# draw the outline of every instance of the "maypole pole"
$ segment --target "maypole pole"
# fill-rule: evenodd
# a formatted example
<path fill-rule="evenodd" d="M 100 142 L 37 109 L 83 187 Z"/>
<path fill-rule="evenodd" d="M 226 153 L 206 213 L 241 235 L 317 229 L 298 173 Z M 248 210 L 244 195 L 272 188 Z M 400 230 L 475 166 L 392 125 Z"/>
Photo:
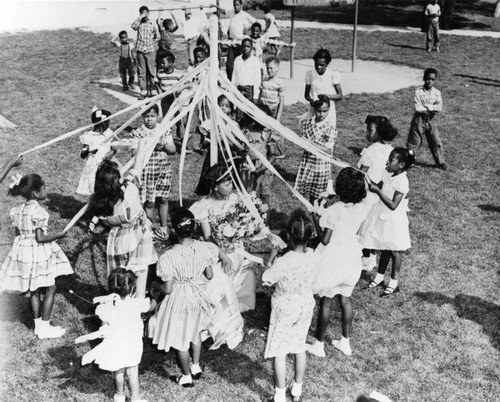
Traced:
<path fill-rule="evenodd" d="M 209 33 L 210 49 L 209 63 L 208 96 L 209 100 L 208 104 L 212 106 L 210 112 L 211 116 L 211 130 L 212 134 L 210 137 L 210 165 L 212 166 L 218 162 L 217 141 L 217 126 L 215 113 L 215 106 L 212 101 L 215 101 L 215 95 L 217 92 L 217 79 L 219 71 L 218 48 L 218 17 L 214 14 L 209 17 L 209 23 L 210 29 Z"/>

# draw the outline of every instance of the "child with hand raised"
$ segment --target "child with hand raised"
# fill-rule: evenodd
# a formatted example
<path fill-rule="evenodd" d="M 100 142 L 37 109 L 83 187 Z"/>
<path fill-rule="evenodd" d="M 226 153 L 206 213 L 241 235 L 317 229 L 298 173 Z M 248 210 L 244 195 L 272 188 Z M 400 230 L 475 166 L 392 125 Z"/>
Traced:
<path fill-rule="evenodd" d="M 10 215 L 16 230 L 16 236 L 13 246 L 0 269 L 0 290 L 23 292 L 27 293 L 30 298 L 30 304 L 33 315 L 35 328 L 34 333 L 39 339 L 60 337 L 65 333 L 65 329 L 50 324 L 56 289 L 55 278 L 62 275 L 68 275 L 73 273 L 69 260 L 55 241 L 64 236 L 65 232 L 49 235 L 47 232 L 49 213 L 38 203 L 47 197 L 45 182 L 38 174 L 29 174 L 24 176 L 10 188 L 9 194 L 14 196 L 19 195 L 25 198 L 26 202 L 12 209 Z"/>
<path fill-rule="evenodd" d="M 409 183 L 406 171 L 411 167 L 415 160 L 413 152 L 403 147 L 397 147 L 390 154 L 380 183 L 369 182 L 369 190 L 377 195 L 380 199 L 377 205 L 371 211 L 364 224 L 361 236 L 361 242 L 364 248 L 382 250 L 377 274 L 368 287 L 373 288 L 384 285 L 384 275 L 391 258 L 392 262 L 391 280 L 381 296 L 388 296 L 399 291 L 398 284 L 398 278 L 401 265 L 401 252 L 410 248 L 409 223 L 407 215 L 408 207 L 408 201 L 406 197 L 409 191 Z"/>
<path fill-rule="evenodd" d="M 142 297 L 136 297 L 136 284 L 137 278 L 134 272 L 121 268 L 116 268 L 110 274 L 108 281 L 108 289 L 111 295 L 94 298 L 94 303 L 98 303 L 95 314 L 102 320 L 103 324 L 99 330 L 91 334 L 82 336 L 76 339 L 75 344 L 98 338 L 104 338 L 102 342 L 83 356 L 82 361 L 83 365 L 94 362 L 103 370 L 114 372 L 116 392 L 113 398 L 114 402 L 125 402 L 125 379 L 127 378 L 130 391 L 130 402 L 147 402 L 143 399 L 139 399 L 139 385 L 138 366 L 141 360 L 143 351 L 143 344 L 142 339 L 144 327 L 141 314 L 150 311 L 150 299 Z"/>
<path fill-rule="evenodd" d="M 135 183 L 142 171 L 146 149 L 145 141 L 139 141 L 134 167 L 123 180 L 117 164 L 108 160 L 104 160 L 99 167 L 96 174 L 95 192 L 91 198 L 89 206 L 90 211 L 100 219 L 104 225 L 111 227 L 108 237 L 107 246 L 107 266 L 109 275 L 115 268 L 124 267 L 133 271 L 138 277 L 135 294 L 139 297 L 144 297 L 148 270 L 149 265 L 156 263 L 157 255 L 153 243 L 151 224 L 142 206 L 138 187 Z"/>
<path fill-rule="evenodd" d="M 315 215 L 314 220 L 321 242 L 316 251 L 319 255 L 319 267 L 313 282 L 314 292 L 321 297 L 320 308 L 316 330 L 316 341 L 308 347 L 308 352 L 320 357 L 325 357 L 324 340 L 329 322 L 333 298 L 338 295 L 342 312 L 342 337 L 340 341 L 332 341 L 333 346 L 349 357 L 352 353 L 350 342 L 351 327 L 353 316 L 353 309 L 351 301 L 351 294 L 360 277 L 362 269 L 361 256 L 361 247 L 357 234 L 368 213 L 368 205 L 362 201 L 366 196 L 366 192 L 364 174 L 351 167 L 340 170 L 335 183 L 335 190 L 340 200 L 329 207 L 321 214 L 321 218 Z"/>
<path fill-rule="evenodd" d="M 265 351 L 265 358 L 274 358 L 274 372 L 275 394 L 272 400 L 279 402 L 284 402 L 286 398 L 285 380 L 286 376 L 286 356 L 291 353 L 295 355 L 295 375 L 291 393 L 294 401 L 299 401 L 302 393 L 302 386 L 306 365 L 306 338 L 311 322 L 315 302 L 312 288 L 313 280 L 317 266 L 317 259 L 312 249 L 306 247 L 313 234 L 313 225 L 306 213 L 300 210 L 295 210 L 292 214 L 287 227 L 287 233 L 289 241 L 289 251 L 282 256 L 277 258 L 272 264 L 262 275 L 262 281 L 265 286 L 277 285 L 272 297 L 272 309 L 268 334 Z M 274 249 L 272 255 L 276 254 L 277 249 Z"/>

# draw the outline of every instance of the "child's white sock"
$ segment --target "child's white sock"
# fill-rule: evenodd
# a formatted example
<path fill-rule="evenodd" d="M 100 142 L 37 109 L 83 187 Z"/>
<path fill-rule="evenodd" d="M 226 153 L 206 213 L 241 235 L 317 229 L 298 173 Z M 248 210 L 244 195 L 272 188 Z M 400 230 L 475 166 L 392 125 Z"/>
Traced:
<path fill-rule="evenodd" d="M 298 397 L 299 396 L 302 394 L 302 383 L 299 384 L 294 381 L 292 386 L 291 391 L 292 396 Z"/>
<path fill-rule="evenodd" d="M 396 288 L 398 284 L 398 280 L 394 279 L 390 279 L 388 286 L 389 287 L 393 288 L 394 289 Z"/>
<path fill-rule="evenodd" d="M 35 325 L 34 332 L 34 333 L 36 336 L 40 328 L 41 317 L 34 319 L 34 327 Z"/>
<path fill-rule="evenodd" d="M 286 388 L 277 388 L 276 386 L 275 390 L 274 401 L 277 402 L 285 402 L 286 400 Z"/>
<path fill-rule="evenodd" d="M 191 375 L 195 375 L 202 372 L 202 370 L 199 364 L 191 364 L 190 369 Z"/>
<path fill-rule="evenodd" d="M 377 284 L 381 283 L 384 279 L 384 274 L 381 274 L 377 272 L 377 273 L 374 279 L 372 280 Z"/>

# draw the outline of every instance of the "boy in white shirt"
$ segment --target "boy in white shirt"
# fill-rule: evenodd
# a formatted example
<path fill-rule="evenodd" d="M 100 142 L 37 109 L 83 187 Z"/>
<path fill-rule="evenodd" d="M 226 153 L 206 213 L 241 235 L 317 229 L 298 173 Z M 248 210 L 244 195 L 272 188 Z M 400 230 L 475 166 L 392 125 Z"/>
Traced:
<path fill-rule="evenodd" d="M 426 41 L 426 49 L 429 54 L 433 48 L 435 50 L 440 53 L 439 44 L 439 18 L 441 14 L 441 10 L 439 4 L 437 4 L 437 0 L 433 0 L 425 9 L 424 13 L 428 23 Z"/>

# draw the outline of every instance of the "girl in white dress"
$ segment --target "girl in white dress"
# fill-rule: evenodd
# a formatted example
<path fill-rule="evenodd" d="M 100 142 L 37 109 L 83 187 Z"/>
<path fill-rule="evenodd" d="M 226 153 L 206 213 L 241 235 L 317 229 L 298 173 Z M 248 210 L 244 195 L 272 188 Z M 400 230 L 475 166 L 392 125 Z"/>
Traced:
<path fill-rule="evenodd" d="M 390 260 L 392 259 L 391 279 L 381 296 L 388 296 L 399 291 L 398 284 L 398 277 L 401 266 L 401 252 L 407 250 L 411 247 L 409 232 L 409 223 L 407 215 L 408 207 L 407 195 L 409 191 L 409 183 L 406 171 L 413 165 L 415 158 L 413 152 L 403 147 L 397 147 L 390 154 L 385 171 L 379 183 L 369 182 L 369 190 L 377 195 L 380 199 L 376 207 L 372 209 L 363 227 L 361 238 L 361 242 L 364 248 L 382 250 L 377 274 L 368 287 L 373 288 L 384 285 L 384 275 Z"/>
<path fill-rule="evenodd" d="M 149 265 L 156 263 L 157 255 L 153 244 L 152 225 L 143 209 L 138 188 L 135 182 L 140 177 L 144 164 L 145 149 L 144 140 L 140 140 L 134 166 L 123 181 L 117 164 L 108 160 L 104 160 L 99 167 L 96 174 L 95 192 L 91 198 L 89 208 L 92 213 L 99 218 L 93 218 L 93 222 L 101 221 L 104 225 L 111 227 L 107 242 L 107 262 L 108 274 L 117 267 L 124 267 L 133 271 L 138 277 L 136 295 L 143 298 L 145 294 L 147 276 Z"/>
<path fill-rule="evenodd" d="M 210 349 L 216 349 L 224 343 L 231 349 L 235 348 L 241 341 L 243 337 L 243 319 L 240 312 L 255 308 L 255 272 L 250 268 L 243 267 L 243 258 L 238 252 L 228 253 L 230 260 L 226 261 L 213 267 L 214 278 L 209 282 L 206 291 L 211 301 L 216 307 L 212 324 L 208 331 L 216 341 Z M 214 242 L 211 233 L 211 223 L 214 217 L 224 214 L 238 202 L 238 196 L 234 192 L 229 169 L 224 165 L 214 165 L 208 171 L 205 177 L 209 182 L 212 193 L 193 204 L 190 209 L 201 228 L 202 235 L 205 240 Z"/>
<path fill-rule="evenodd" d="M 324 340 L 330 317 L 331 307 L 334 297 L 338 295 L 342 312 L 342 337 L 340 341 L 332 341 L 333 346 L 348 356 L 352 354 L 349 340 L 353 315 L 351 296 L 353 290 L 360 277 L 362 269 L 361 256 L 361 247 L 357 234 L 361 225 L 368 213 L 368 205 L 363 201 L 366 196 L 366 188 L 364 174 L 350 167 L 342 169 L 336 179 L 335 190 L 340 200 L 326 209 L 320 218 L 313 216 L 321 242 L 316 251 L 320 253 L 319 266 L 313 285 L 314 292 L 321 297 L 320 308 L 316 330 L 316 341 L 308 347 L 308 351 L 320 357 L 325 357 Z"/>
<path fill-rule="evenodd" d="M 100 369 L 114 372 L 116 391 L 113 402 L 125 402 L 125 378 L 127 378 L 131 394 L 130 401 L 135 402 L 147 402 L 143 399 L 139 399 L 139 387 L 138 366 L 141 360 L 143 351 L 143 344 L 142 340 L 144 325 L 140 314 L 150 311 L 151 306 L 149 298 L 135 297 L 136 284 L 137 276 L 131 271 L 120 267 L 112 271 L 108 279 L 109 296 L 105 296 L 94 298 L 94 303 L 101 303 L 97 306 L 95 314 L 102 320 L 104 325 L 97 332 L 77 338 L 74 343 L 79 343 L 98 338 L 104 338 L 102 342 L 82 356 L 82 365 L 93 362 L 98 365 Z"/>
<path fill-rule="evenodd" d="M 269 328 L 265 352 L 265 358 L 274 358 L 274 368 L 275 394 L 273 400 L 279 402 L 285 402 L 286 358 L 288 353 L 295 354 L 295 372 L 294 381 L 291 391 L 293 401 L 300 400 L 302 389 L 303 378 L 306 366 L 306 338 L 311 322 L 315 302 L 314 301 L 312 286 L 313 280 L 317 266 L 317 260 L 313 250 L 306 247 L 313 233 L 313 225 L 307 215 L 301 210 L 297 210 L 292 214 L 287 228 L 290 251 L 280 257 L 263 273 L 262 280 L 263 284 L 267 286 L 277 285 L 272 297 L 272 308 Z"/>
<path fill-rule="evenodd" d="M 38 174 L 30 174 L 21 178 L 19 182 L 13 184 L 9 191 L 10 196 L 22 195 L 26 200 L 26 202 L 12 209 L 10 215 L 16 230 L 16 236 L 12 248 L 0 268 L 0 290 L 20 292 L 26 293 L 29 297 L 35 325 L 34 332 L 39 339 L 60 337 L 66 332 L 62 327 L 49 325 L 56 292 L 55 278 L 61 275 L 68 275 L 73 273 L 69 260 L 55 241 L 65 236 L 66 232 L 49 235 L 47 231 L 49 216 L 48 212 L 37 202 L 46 199 L 47 193 L 44 181 Z"/>
<path fill-rule="evenodd" d="M 94 191 L 95 175 L 99 164 L 106 158 L 110 158 L 116 153 L 116 149 L 111 147 L 109 141 L 113 134 L 109 127 L 109 120 L 100 122 L 111 115 L 112 112 L 94 107 L 91 116 L 91 121 L 95 124 L 93 131 L 87 132 L 80 136 L 80 142 L 82 143 L 81 158 L 86 160 L 79 182 L 76 193 L 87 196 L 91 195 Z"/>
<path fill-rule="evenodd" d="M 193 380 L 201 377 L 202 371 L 200 367 L 201 343 L 201 332 L 209 328 L 213 314 L 213 307 L 206 293 L 207 279 L 211 280 L 213 276 L 212 266 L 221 258 L 227 258 L 218 246 L 212 243 L 194 240 L 192 237 L 196 223 L 193 215 L 188 209 L 182 208 L 175 212 L 171 221 L 179 242 L 161 256 L 158 263 L 157 274 L 162 281 L 166 295 L 159 308 L 156 327 L 153 336 L 153 344 L 157 345 L 158 349 L 167 351 L 171 348 L 176 349 L 177 361 L 183 375 L 177 378 L 177 382 L 184 387 L 193 387 Z M 193 360 L 190 366 L 190 356 Z"/>
<path fill-rule="evenodd" d="M 322 48 L 317 51 L 313 57 L 314 61 L 314 70 L 307 71 L 305 77 L 305 88 L 304 97 L 311 105 L 316 100 L 320 94 L 325 95 L 332 101 L 327 119 L 332 123 L 335 129 L 337 120 L 335 102 L 343 99 L 340 73 L 329 68 L 328 67 L 332 59 L 328 50 Z M 307 115 L 310 118 L 314 116 L 314 111 L 312 105 Z"/>
<path fill-rule="evenodd" d="M 372 144 L 367 148 L 363 149 L 360 160 L 358 162 L 358 168 L 366 173 L 369 179 L 376 183 L 380 183 L 390 152 L 394 149 L 390 143 L 397 135 L 398 131 L 385 116 L 380 116 L 368 115 L 365 120 L 367 128 L 366 139 Z M 376 265 L 376 255 L 373 250 L 363 249 L 363 269 L 368 270 L 372 270 Z M 373 193 L 368 192 L 366 202 L 373 208 L 379 201 L 379 197 Z"/>

